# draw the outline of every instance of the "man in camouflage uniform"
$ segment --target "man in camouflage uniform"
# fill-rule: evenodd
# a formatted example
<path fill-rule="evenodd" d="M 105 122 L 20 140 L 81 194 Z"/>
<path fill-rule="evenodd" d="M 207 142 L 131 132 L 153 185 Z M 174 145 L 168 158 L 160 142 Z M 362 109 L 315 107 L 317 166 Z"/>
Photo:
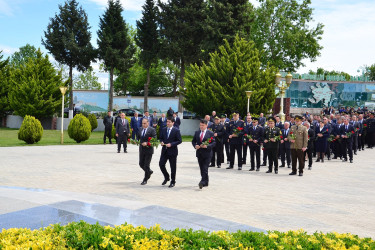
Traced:
<path fill-rule="evenodd" d="M 306 127 L 302 125 L 302 117 L 300 116 L 295 116 L 295 120 L 296 124 L 292 126 L 290 132 L 288 136 L 288 138 L 291 143 L 292 168 L 292 172 L 288 175 L 296 175 L 297 173 L 297 159 L 299 163 L 299 176 L 303 176 L 303 172 L 305 161 L 304 152 L 306 151 L 308 143 L 308 131 Z"/>

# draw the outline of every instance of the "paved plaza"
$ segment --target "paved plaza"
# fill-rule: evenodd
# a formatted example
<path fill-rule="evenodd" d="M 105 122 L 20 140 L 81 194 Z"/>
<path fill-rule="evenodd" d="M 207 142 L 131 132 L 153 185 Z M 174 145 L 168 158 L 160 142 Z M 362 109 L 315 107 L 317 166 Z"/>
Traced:
<path fill-rule="evenodd" d="M 138 165 L 138 146 L 128 145 L 128 153 L 117 153 L 116 145 L 37 146 L 0 148 L 0 228 L 21 227 L 37 228 L 52 223 L 65 223 L 82 219 L 91 223 L 98 222 L 105 225 L 114 225 L 126 222 L 136 225 L 152 226 L 156 223 L 167 229 L 179 227 L 209 230 L 278 230 L 282 231 L 304 229 L 310 233 L 317 231 L 346 233 L 347 232 L 375 238 L 375 149 L 358 152 L 353 164 L 333 160 L 322 163 L 314 163 L 311 171 L 305 169 L 304 177 L 288 175 L 291 170 L 287 168 L 279 168 L 279 174 L 266 174 L 267 167 L 261 167 L 261 172 L 249 172 L 249 163 L 240 171 L 236 169 L 226 170 L 227 164 L 223 164 L 223 168 L 209 168 L 209 188 L 198 189 L 200 174 L 194 148 L 189 143 L 185 142 L 179 146 L 177 165 L 176 187 L 161 186 L 163 177 L 158 166 L 161 148 L 157 148 L 150 165 L 154 173 L 146 186 L 140 186 L 144 174 Z"/>

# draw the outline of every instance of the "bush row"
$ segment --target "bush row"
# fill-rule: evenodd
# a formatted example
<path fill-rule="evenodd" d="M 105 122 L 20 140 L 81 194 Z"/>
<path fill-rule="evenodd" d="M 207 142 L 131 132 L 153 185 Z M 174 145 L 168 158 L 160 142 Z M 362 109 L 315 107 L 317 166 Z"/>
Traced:
<path fill-rule="evenodd" d="M 271 231 L 266 234 L 261 232 L 239 231 L 235 233 L 230 233 L 226 231 L 221 231 L 211 232 L 180 229 L 176 229 L 172 231 L 167 230 L 163 230 L 157 225 L 153 227 L 147 228 L 143 226 L 136 227 L 126 224 L 114 227 L 107 226 L 93 225 L 82 221 L 80 222 L 73 222 L 65 226 L 61 226 L 58 224 L 52 225 L 46 228 L 37 230 L 21 229 L 13 229 L 3 230 L 0 234 L 0 249 L 4 248 L 25 249 L 25 248 L 40 249 L 59 249 L 64 248 L 83 249 L 87 249 L 91 248 L 96 249 L 375 249 L 375 242 L 370 238 L 361 238 L 356 235 L 349 234 L 327 233 L 328 234 L 320 233 L 308 234 L 302 230 L 285 232 Z"/>

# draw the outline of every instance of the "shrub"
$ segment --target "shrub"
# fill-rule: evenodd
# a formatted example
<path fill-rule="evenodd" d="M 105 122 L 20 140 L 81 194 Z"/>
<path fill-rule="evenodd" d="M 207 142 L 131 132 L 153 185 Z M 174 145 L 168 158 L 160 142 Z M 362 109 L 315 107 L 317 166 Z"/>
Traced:
<path fill-rule="evenodd" d="M 18 134 L 18 139 L 24 141 L 28 144 L 32 144 L 38 142 L 41 138 L 43 134 L 43 128 L 39 120 L 32 116 L 26 115 L 20 128 Z"/>
<path fill-rule="evenodd" d="M 98 124 L 97 119 L 95 114 L 89 114 L 87 118 L 89 119 L 91 127 L 91 131 L 92 131 L 98 127 Z"/>
<path fill-rule="evenodd" d="M 73 139 L 78 143 L 79 143 L 86 140 L 90 138 L 91 132 L 91 126 L 90 122 L 86 117 L 81 114 L 77 114 L 70 122 L 69 126 L 68 127 L 68 131 L 69 137 Z"/>

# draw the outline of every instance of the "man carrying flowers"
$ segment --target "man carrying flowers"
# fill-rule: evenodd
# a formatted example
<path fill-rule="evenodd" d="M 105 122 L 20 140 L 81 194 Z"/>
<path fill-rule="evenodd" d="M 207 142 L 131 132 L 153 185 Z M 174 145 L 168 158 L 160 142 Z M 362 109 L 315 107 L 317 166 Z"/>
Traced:
<path fill-rule="evenodd" d="M 155 129 L 149 126 L 149 121 L 147 118 L 143 118 L 142 121 L 142 129 L 139 130 L 139 137 L 137 138 L 140 138 L 139 143 L 139 163 L 140 167 L 144 170 L 145 173 L 144 178 L 141 184 L 142 185 L 146 185 L 148 180 L 153 172 L 150 168 L 150 164 L 154 150 L 152 143 L 153 138 L 156 138 L 157 134 Z"/>
<path fill-rule="evenodd" d="M 238 170 L 242 170 L 242 161 L 243 139 L 243 135 L 245 134 L 244 129 L 244 121 L 240 120 L 239 117 L 239 112 L 235 111 L 234 111 L 232 115 L 233 115 L 233 119 L 229 124 L 229 130 L 228 130 L 230 146 L 230 163 L 229 167 L 226 168 L 229 169 L 233 169 L 236 151 L 237 151 L 238 166 Z"/>
<path fill-rule="evenodd" d="M 264 146 L 266 150 L 268 156 L 269 164 L 269 170 L 265 173 L 272 173 L 273 165 L 274 167 L 275 174 L 278 174 L 278 154 L 279 144 L 281 133 L 281 132 L 280 128 L 276 127 L 275 128 L 276 119 L 270 116 L 267 120 L 268 127 L 265 129 L 264 136 Z"/>

